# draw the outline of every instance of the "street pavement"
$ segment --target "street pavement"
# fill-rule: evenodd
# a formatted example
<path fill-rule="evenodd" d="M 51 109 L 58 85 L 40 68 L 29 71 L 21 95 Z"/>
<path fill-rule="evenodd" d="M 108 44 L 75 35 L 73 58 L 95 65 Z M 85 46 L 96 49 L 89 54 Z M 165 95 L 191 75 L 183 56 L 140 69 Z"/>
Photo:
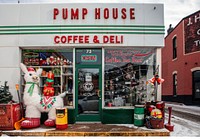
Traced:
<path fill-rule="evenodd" d="M 172 115 L 175 115 L 182 118 L 193 121 L 194 122 L 196 122 L 200 124 L 200 107 L 198 106 L 191 106 L 185 105 L 182 103 L 170 102 L 166 102 L 165 105 L 165 112 L 168 113 L 168 109 L 166 108 L 171 107 L 172 107 Z"/>

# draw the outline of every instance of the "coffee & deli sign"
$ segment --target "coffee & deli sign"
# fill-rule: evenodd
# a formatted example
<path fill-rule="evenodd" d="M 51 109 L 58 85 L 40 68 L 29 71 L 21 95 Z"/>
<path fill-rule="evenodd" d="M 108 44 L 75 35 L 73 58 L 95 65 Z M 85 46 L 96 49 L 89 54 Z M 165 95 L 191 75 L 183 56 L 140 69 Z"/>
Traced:
<path fill-rule="evenodd" d="M 95 8 L 91 9 L 87 8 L 54 8 L 53 11 L 53 20 L 57 20 L 58 18 L 62 20 L 87 20 L 89 12 L 92 12 L 93 16 L 92 16 L 95 21 L 111 19 L 114 20 L 135 20 L 135 8 L 132 7 L 128 8 L 110 8 L 104 7 L 106 8 Z M 124 36 L 122 35 L 104 35 L 100 37 L 97 35 L 60 35 L 62 36 L 56 35 L 54 38 L 54 42 L 55 44 L 62 43 L 69 43 L 67 44 L 74 43 L 80 43 L 78 44 L 85 43 L 83 44 L 92 43 L 103 43 L 118 44 L 123 43 L 124 39 Z"/>
<path fill-rule="evenodd" d="M 33 46 L 42 46 L 40 45 L 49 46 L 112 46 L 151 46 L 164 47 L 164 15 L 163 4 L 152 4 L 118 3 L 65 3 L 63 4 L 10 4 L 8 5 L 0 4 L 0 15 L 2 19 L 0 21 L 0 35 L 6 35 L 6 37 L 0 37 L 0 41 L 5 43 L 0 45 L 0 46 L 19 45 L 22 47 Z"/>

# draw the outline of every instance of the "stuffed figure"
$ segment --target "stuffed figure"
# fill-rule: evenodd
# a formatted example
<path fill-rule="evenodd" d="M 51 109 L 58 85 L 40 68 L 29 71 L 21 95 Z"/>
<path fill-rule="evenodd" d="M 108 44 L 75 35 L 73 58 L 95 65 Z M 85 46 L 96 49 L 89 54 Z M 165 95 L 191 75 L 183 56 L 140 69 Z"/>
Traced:
<path fill-rule="evenodd" d="M 25 119 L 26 120 L 22 121 L 21 126 L 23 128 L 33 128 L 38 127 L 40 126 L 40 122 L 41 112 L 47 112 L 48 114 L 48 118 L 44 123 L 45 126 L 49 126 L 51 127 L 55 126 L 56 112 L 56 108 L 61 108 L 64 106 L 63 99 L 67 92 L 65 92 L 57 96 L 51 96 L 47 98 L 47 97 L 41 95 L 39 89 L 40 91 L 39 85 L 38 85 L 40 81 L 40 76 L 42 72 L 42 69 L 38 69 L 36 73 L 33 68 L 32 68 L 28 70 L 25 65 L 21 63 L 20 66 L 22 71 L 25 73 L 24 78 L 26 82 L 23 99 L 26 107 L 25 115 Z"/>

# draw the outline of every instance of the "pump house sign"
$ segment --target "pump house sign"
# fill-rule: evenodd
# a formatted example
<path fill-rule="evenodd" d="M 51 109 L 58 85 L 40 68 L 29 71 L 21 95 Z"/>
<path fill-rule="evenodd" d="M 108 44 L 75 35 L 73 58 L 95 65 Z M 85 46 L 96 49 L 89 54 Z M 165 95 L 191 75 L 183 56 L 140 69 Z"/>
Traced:
<path fill-rule="evenodd" d="M 1 30 L 0 35 L 4 36 L 6 37 L 0 37 L 1 45 L 4 46 L 8 45 L 11 46 L 16 44 L 22 47 L 35 46 L 39 46 L 42 44 L 46 46 L 111 46 L 122 46 L 153 47 L 151 46 L 163 47 L 164 43 L 163 36 L 164 38 L 163 5 L 157 4 L 138 4 L 128 3 L 122 4 L 118 3 L 86 3 L 79 4 L 77 3 L 65 3 L 63 4 L 24 4 L 13 5 L 11 4 L 4 6 L 4 4 L 0 5 L 0 11 L 1 21 L 0 19 Z M 31 41 L 36 40 L 38 41 Z"/>

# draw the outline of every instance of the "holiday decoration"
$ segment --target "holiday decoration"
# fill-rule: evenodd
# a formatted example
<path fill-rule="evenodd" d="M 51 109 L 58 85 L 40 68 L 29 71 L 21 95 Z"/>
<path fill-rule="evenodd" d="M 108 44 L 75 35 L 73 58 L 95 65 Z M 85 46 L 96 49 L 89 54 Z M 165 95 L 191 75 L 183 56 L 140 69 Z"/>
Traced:
<path fill-rule="evenodd" d="M 43 123 L 47 126 L 55 126 L 56 113 L 55 112 L 56 108 L 62 108 L 63 106 L 63 98 L 66 94 L 68 92 L 65 92 L 57 96 L 49 96 L 48 98 L 39 94 L 39 88 L 38 84 L 40 81 L 39 75 L 40 76 L 42 72 L 42 69 L 38 69 L 37 72 L 33 71 L 28 71 L 25 65 L 21 63 L 20 65 L 21 69 L 25 74 L 24 78 L 26 82 L 23 99 L 25 104 L 26 108 L 25 116 L 26 120 L 22 121 L 21 126 L 23 128 L 33 128 L 38 127 L 40 126 L 40 122 L 41 112 L 48 112 L 48 119 Z"/>
<path fill-rule="evenodd" d="M 162 118 L 162 114 L 161 110 L 160 110 L 156 108 L 157 109 L 153 109 L 151 112 L 151 116 L 157 118 L 161 119 Z"/>
<path fill-rule="evenodd" d="M 39 61 L 41 67 L 42 66 L 46 66 L 47 64 L 46 60 L 43 60 L 41 57 L 40 59 L 40 63 Z"/>
<path fill-rule="evenodd" d="M 7 81 L 5 81 L 4 86 L 1 86 L 0 89 L 0 103 L 3 104 L 1 103 L 6 104 L 10 102 L 11 102 L 13 97 L 9 91 L 9 86 L 7 86 Z"/>
<path fill-rule="evenodd" d="M 161 102 L 147 102 L 146 105 L 146 111 L 145 124 L 147 128 L 159 129 L 164 128 L 164 102 L 160 101 Z"/>
<path fill-rule="evenodd" d="M 154 90 L 152 94 L 154 95 L 155 99 L 154 101 L 157 101 L 157 89 L 158 85 L 159 85 L 164 82 L 164 79 L 160 78 L 158 74 L 159 72 L 159 64 L 156 69 L 156 71 L 154 77 L 153 77 L 150 79 L 149 79 L 147 83 L 149 83 L 149 82 L 153 84 L 154 86 Z"/>
<path fill-rule="evenodd" d="M 50 70 L 47 75 L 47 77 L 46 81 L 45 86 L 49 87 L 53 87 L 54 81 L 54 75 Z"/>
<path fill-rule="evenodd" d="M 54 56 L 50 56 L 50 65 L 53 66 L 54 64 L 54 60 L 55 62 Z"/>
<path fill-rule="evenodd" d="M 164 81 L 164 79 L 160 78 L 159 75 L 156 74 L 154 77 L 149 80 L 151 83 L 155 84 L 157 82 L 159 84 L 163 83 Z"/>
<path fill-rule="evenodd" d="M 43 90 L 43 95 L 46 96 L 54 96 L 54 88 L 52 87 L 45 86 Z"/>
<path fill-rule="evenodd" d="M 61 65 L 61 59 L 58 57 L 57 56 L 56 63 L 57 65 Z"/>

